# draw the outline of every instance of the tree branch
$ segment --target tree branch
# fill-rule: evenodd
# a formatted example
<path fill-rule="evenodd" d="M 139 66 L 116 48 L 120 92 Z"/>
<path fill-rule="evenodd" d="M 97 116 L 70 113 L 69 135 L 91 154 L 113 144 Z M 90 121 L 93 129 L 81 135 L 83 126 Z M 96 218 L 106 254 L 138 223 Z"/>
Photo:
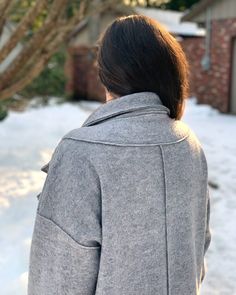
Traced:
<path fill-rule="evenodd" d="M 29 58 L 37 48 L 41 48 L 41 45 L 49 32 L 53 29 L 56 21 L 60 14 L 60 13 L 57 12 L 63 11 L 68 1 L 69 0 L 55 0 L 52 5 L 48 16 L 43 27 L 36 33 L 24 48 L 8 67 L 0 76 L 0 90 L 1 90 L 8 86 L 10 83 L 12 79 L 20 70 L 23 64 L 28 63 L 27 62 Z M 42 0 L 37 0 L 40 1 Z"/>
<path fill-rule="evenodd" d="M 79 11 L 69 20 L 61 19 L 61 14 L 57 11 L 63 11 L 66 5 L 68 0 L 55 0 L 51 9 L 53 8 L 53 13 L 50 9 L 50 13 L 43 27 L 31 40 L 25 48 L 2 75 L 1 82 L 0 100 L 10 97 L 21 90 L 40 74 L 48 62 L 50 58 L 58 49 L 59 45 L 65 41 L 69 33 L 73 30 L 74 26 L 83 20 L 85 15 L 89 17 L 94 14 L 99 13 L 111 6 L 115 5 L 121 1 L 119 0 L 111 0 L 104 2 L 98 7 L 93 7 L 92 11 L 88 12 L 91 1 L 87 0 L 82 1 Z M 61 9 L 58 9 L 60 3 Z"/>
<path fill-rule="evenodd" d="M 46 6 L 47 2 L 47 0 L 38 0 L 36 3 L 28 12 L 23 18 L 22 20 L 17 27 L 14 32 L 9 39 L 4 45 L 0 51 L 0 63 L 4 60 L 11 51 L 25 34 L 27 28 L 34 22 L 36 17 L 42 9 Z"/>
<path fill-rule="evenodd" d="M 14 2 L 14 0 L 1 0 L 0 5 L 1 16 L 0 21 L 0 35 L 2 34 L 3 28 L 5 24 L 6 20 L 6 17 Z"/>

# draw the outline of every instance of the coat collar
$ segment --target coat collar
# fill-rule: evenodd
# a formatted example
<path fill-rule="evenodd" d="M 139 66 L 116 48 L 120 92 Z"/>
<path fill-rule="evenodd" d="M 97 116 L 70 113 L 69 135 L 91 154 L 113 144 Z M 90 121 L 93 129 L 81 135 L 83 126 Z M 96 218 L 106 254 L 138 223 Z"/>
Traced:
<path fill-rule="evenodd" d="M 135 110 L 140 110 L 153 108 L 161 113 L 165 113 L 170 114 L 170 110 L 165 106 L 163 104 L 161 100 L 157 94 L 153 92 L 137 92 L 114 99 L 104 103 L 95 110 L 85 121 L 81 127 L 86 127 L 92 125 L 109 118 L 122 114 L 137 111 Z"/>

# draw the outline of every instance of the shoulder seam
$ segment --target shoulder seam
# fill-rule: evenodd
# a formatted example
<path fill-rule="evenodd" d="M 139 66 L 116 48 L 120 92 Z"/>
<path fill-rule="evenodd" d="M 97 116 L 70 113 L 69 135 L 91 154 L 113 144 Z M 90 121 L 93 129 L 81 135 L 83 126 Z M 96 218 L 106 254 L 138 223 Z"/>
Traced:
<path fill-rule="evenodd" d="M 63 139 L 67 139 L 77 141 L 87 142 L 91 143 L 107 145 L 120 146 L 141 146 L 139 147 L 146 146 L 154 146 L 167 145 L 176 144 L 183 141 L 189 136 L 190 132 L 186 132 L 188 133 L 183 137 L 178 140 L 170 142 L 151 143 L 142 143 L 144 144 L 136 143 L 129 143 L 131 144 L 123 143 L 117 143 L 106 141 L 93 140 L 83 139 L 78 138 L 70 136 L 63 137 Z"/>

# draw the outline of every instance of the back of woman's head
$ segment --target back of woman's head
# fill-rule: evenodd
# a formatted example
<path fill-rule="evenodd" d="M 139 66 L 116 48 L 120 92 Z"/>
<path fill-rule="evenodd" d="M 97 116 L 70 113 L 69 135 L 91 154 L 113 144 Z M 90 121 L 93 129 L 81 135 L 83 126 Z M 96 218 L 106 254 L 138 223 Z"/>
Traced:
<path fill-rule="evenodd" d="M 177 40 L 162 27 L 159 23 L 148 17 L 137 15 L 132 15 L 125 17 L 120 17 L 110 24 L 100 39 L 97 59 L 99 76 L 101 81 L 108 91 L 118 96 L 122 96 L 137 92 L 149 91 L 154 92 L 159 96 L 163 104 L 170 109 L 170 117 L 180 119 L 182 115 L 184 106 L 184 100 L 187 96 L 188 86 L 188 63 L 181 47 Z"/>

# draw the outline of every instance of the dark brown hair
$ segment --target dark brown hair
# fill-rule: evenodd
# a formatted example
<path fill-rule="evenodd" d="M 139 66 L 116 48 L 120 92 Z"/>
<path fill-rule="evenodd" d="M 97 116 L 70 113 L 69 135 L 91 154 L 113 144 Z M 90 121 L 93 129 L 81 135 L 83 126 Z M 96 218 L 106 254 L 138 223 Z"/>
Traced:
<path fill-rule="evenodd" d="M 122 96 L 137 92 L 150 91 L 158 94 L 163 104 L 170 109 L 170 117 L 180 119 L 183 113 L 184 105 L 184 100 L 188 94 L 188 64 L 184 53 L 178 41 L 160 24 L 156 21 L 150 18 L 140 15 L 129 15 L 131 16 L 117 18 L 114 22 L 110 24 L 98 41 L 98 52 L 97 59 L 98 71 L 101 82 L 106 87 L 108 91 L 118 96 Z"/>

